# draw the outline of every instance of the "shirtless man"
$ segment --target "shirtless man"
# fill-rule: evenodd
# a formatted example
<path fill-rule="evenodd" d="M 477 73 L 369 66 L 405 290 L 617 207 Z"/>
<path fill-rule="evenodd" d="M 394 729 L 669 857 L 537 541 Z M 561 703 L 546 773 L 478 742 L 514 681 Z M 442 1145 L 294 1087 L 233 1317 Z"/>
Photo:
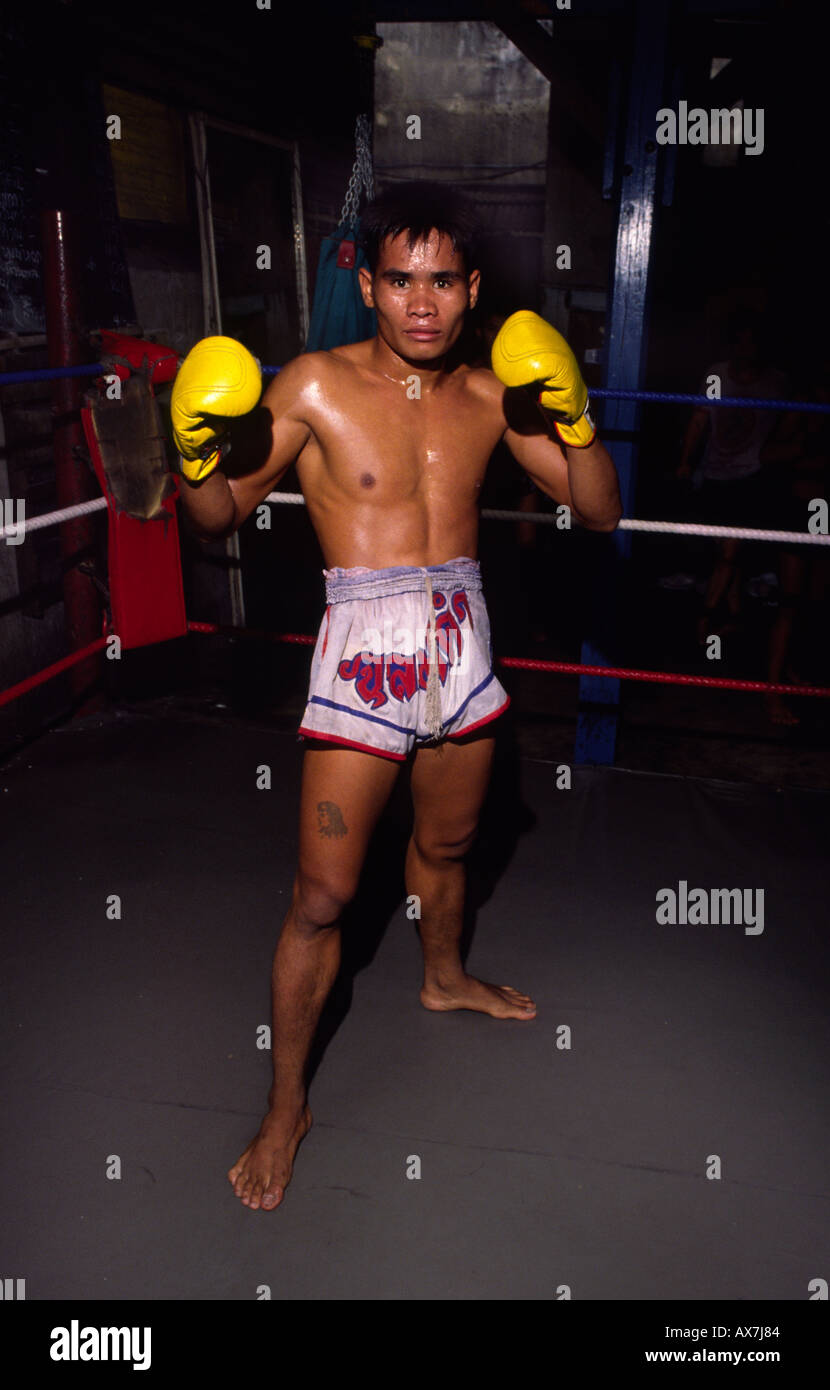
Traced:
<path fill-rule="evenodd" d="M 558 415 L 557 431 L 581 439 L 581 448 L 556 440 L 553 422 L 524 389 L 506 389 L 491 370 L 466 367 L 453 351 L 479 290 L 468 211 L 446 186 L 407 185 L 382 196 L 362 219 L 370 268 L 359 271 L 364 302 L 377 311 L 378 334 L 369 341 L 300 356 L 286 365 L 269 386 L 252 418 L 267 422 L 263 439 L 249 420 L 237 433 L 227 470 L 205 411 L 228 417 L 254 410 L 259 387 L 245 400 L 246 349 L 221 338 L 198 343 L 178 374 L 172 416 L 184 474 L 182 502 L 197 536 L 214 539 L 234 533 L 294 464 L 325 561 L 328 604 L 314 653 L 309 701 L 299 732 L 308 740 L 304 754 L 299 823 L 299 858 L 291 903 L 275 951 L 272 974 L 274 1077 L 267 1114 L 256 1137 L 227 1174 L 237 1197 L 250 1209 L 274 1209 L 283 1199 L 298 1145 L 311 1127 L 304 1073 L 315 1030 L 340 965 L 340 915 L 355 892 L 372 832 L 391 793 L 402 760 L 412 755 L 413 832 L 406 856 L 406 892 L 419 898 L 424 971 L 420 1002 L 429 1010 L 471 1009 L 502 1019 L 530 1020 L 537 1010 L 516 988 L 485 983 L 465 973 L 459 951 L 465 883 L 464 857 L 474 840 L 494 753 L 493 722 L 510 701 L 493 673 L 488 624 L 477 563 L 478 496 L 492 450 L 503 439 L 537 486 L 591 530 L 612 531 L 622 514 L 616 472 L 585 411 L 587 394 L 565 340 L 556 370 Z M 551 379 L 532 354 L 527 368 L 521 331 L 503 354 L 507 381 Z M 216 344 L 238 351 L 237 378 L 210 389 L 228 366 Z M 395 628 L 392 637 L 369 637 L 389 616 Z M 464 670 L 453 684 L 453 660 Z M 568 433 L 567 416 L 582 416 Z"/>

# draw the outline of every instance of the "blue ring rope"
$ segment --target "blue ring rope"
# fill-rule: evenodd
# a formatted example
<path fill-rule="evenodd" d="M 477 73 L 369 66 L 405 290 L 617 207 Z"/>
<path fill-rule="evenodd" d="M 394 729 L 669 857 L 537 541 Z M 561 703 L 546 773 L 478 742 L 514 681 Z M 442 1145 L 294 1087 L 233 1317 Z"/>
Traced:
<path fill-rule="evenodd" d="M 708 408 L 714 406 L 773 410 L 820 414 L 830 414 L 830 404 L 820 403 L 733 397 L 711 399 L 705 395 L 627 390 L 598 389 L 590 389 L 590 399 L 626 400 L 647 403 L 684 404 Z M 107 369 L 104 363 L 93 363 L 85 365 L 0 373 L 0 386 L 66 378 L 102 375 Z M 264 375 L 275 375 L 282 369 L 278 366 L 263 365 L 261 369 Z"/>
<path fill-rule="evenodd" d="M 792 410 L 808 413 L 830 414 L 830 404 L 810 402 L 796 402 L 755 398 L 725 397 L 711 399 L 705 395 L 624 390 L 589 389 L 590 399 L 631 400 L 645 402 L 688 404 L 707 408 L 712 406 L 739 407 L 785 411 Z"/>
<path fill-rule="evenodd" d="M 13 385 L 22 383 L 75 377 L 100 375 L 108 369 L 102 363 L 94 363 L 85 365 L 0 373 L 0 385 Z"/>

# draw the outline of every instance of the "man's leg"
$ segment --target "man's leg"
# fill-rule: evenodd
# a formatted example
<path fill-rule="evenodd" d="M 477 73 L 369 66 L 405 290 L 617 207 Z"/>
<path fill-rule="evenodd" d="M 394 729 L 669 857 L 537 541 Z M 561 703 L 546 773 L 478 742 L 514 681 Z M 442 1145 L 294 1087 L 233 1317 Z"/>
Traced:
<path fill-rule="evenodd" d="M 269 1096 L 269 1109 L 258 1134 L 228 1174 L 236 1195 L 249 1207 L 271 1209 L 281 1202 L 298 1146 L 310 1127 L 312 1118 L 306 1102 L 305 1070 L 316 1027 L 340 965 L 340 914 L 356 892 L 370 838 L 400 770 L 400 763 L 356 750 L 316 745 L 305 750 L 299 824 L 299 859 L 291 903 L 275 951 L 272 972 L 272 1052 L 274 1080 Z"/>
<path fill-rule="evenodd" d="M 731 615 L 736 616 L 739 608 L 739 596 L 735 590 L 735 581 L 740 578 L 737 566 L 737 557 L 740 544 L 739 540 L 733 538 L 718 542 L 718 556 L 708 582 L 704 602 L 703 611 L 698 619 L 697 630 L 698 641 L 702 646 L 713 631 L 724 631 L 724 624 L 719 628 L 713 628 L 716 612 L 726 594 Z"/>
<path fill-rule="evenodd" d="M 465 974 L 460 955 L 466 873 L 463 860 L 472 845 L 491 772 L 495 742 L 492 736 L 471 735 L 466 741 L 446 741 L 435 746 L 418 748 L 414 758 L 411 781 L 414 811 L 414 826 L 406 857 L 406 893 L 420 897 L 419 927 L 424 957 L 424 981 L 420 998 L 425 1007 L 441 1011 L 462 1008 L 482 1011 L 500 1018 L 532 1019 L 536 1011 L 531 999 L 508 986 L 493 986 Z"/>
<path fill-rule="evenodd" d="M 791 646 L 796 612 L 806 585 L 808 560 L 807 556 L 783 549 L 778 557 L 779 596 L 777 609 L 770 633 L 766 677 L 770 683 L 782 683 L 785 665 Z M 764 698 L 767 716 L 773 723 L 788 726 L 797 726 L 800 721 L 799 716 L 785 703 L 781 694 L 767 693 Z"/>

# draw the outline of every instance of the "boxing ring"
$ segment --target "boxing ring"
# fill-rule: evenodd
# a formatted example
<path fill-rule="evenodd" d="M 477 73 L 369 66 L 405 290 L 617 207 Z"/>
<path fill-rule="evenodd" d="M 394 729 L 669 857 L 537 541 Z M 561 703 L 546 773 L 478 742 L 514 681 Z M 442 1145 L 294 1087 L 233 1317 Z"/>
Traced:
<path fill-rule="evenodd" d="M 264 1284 L 279 1299 L 640 1299 L 804 1300 L 827 1268 L 826 1111 L 815 1103 L 828 1081 L 826 859 L 830 806 L 827 793 L 625 771 L 520 758 L 509 716 L 499 735 L 493 780 L 468 868 L 465 943 L 470 970 L 532 992 L 540 1011 L 533 1025 L 503 1024 L 470 1013 L 428 1015 L 417 1002 L 419 949 L 406 909 L 402 862 L 411 821 L 404 771 L 370 849 L 358 894 L 343 918 L 343 964 L 315 1044 L 311 1101 L 315 1119 L 281 1210 L 252 1217 L 230 1192 L 224 1173 L 259 1122 L 269 1069 L 259 1032 L 269 1019 L 268 961 L 291 892 L 302 748 L 290 732 L 233 714 L 197 715 L 172 703 L 100 713 L 49 733 L 11 758 L 1 776 L 7 854 L 3 1081 L 14 1132 L 4 1149 L 5 1181 L 18 1195 L 6 1222 L 6 1244 L 28 1279 L 28 1298 L 251 1299 Z M 827 699 L 830 689 L 503 656 L 504 669 Z M 5 706 L 105 648 L 118 625 L 106 624 L 99 638 L 0 693 Z M 621 530 L 779 540 L 782 534 L 630 519 Z M 693 917 L 693 894 L 739 891 L 742 920 Z M 25 522 L 34 529 L 115 507 L 105 496 Z M 186 618 L 186 643 L 244 633 Z M 247 633 L 291 650 L 314 642 L 308 633 Z M 553 516 L 485 510 L 485 520 L 552 523 Z M 829 537 L 796 532 L 789 539 L 822 547 Z M 413 1154 L 423 1167 L 420 1183 L 405 1178 Z M 273 493 L 268 502 L 297 507 L 302 497 Z M 53 1180 L 54 1144 L 61 1152 L 60 1182 Z M 671 893 L 675 920 L 658 915 Z"/>
<path fill-rule="evenodd" d="M 635 669 L 611 664 L 568 663 L 499 656 L 498 663 L 504 667 L 592 677 L 607 680 L 627 680 L 805 697 L 830 698 L 830 687 L 725 678 Z M 667 534 L 819 546 L 830 546 L 830 536 L 825 532 L 782 530 L 623 518 L 616 529 L 619 533 Z M 686 405 L 710 408 L 746 408 L 830 415 L 830 404 L 732 397 L 712 398 L 703 395 L 625 390 L 591 389 L 592 398 L 600 400 Z M 0 707 L 98 652 L 106 643 L 107 632 L 103 637 L 0 693 Z M 106 364 L 95 364 L 0 374 L 0 386 L 43 380 L 99 376 L 107 370 Z M 25 530 L 33 531 L 105 510 L 108 504 L 105 496 L 25 520 Z M 482 519 L 556 525 L 556 515 L 499 509 L 481 509 Z M 274 491 L 264 500 L 273 505 L 305 505 L 303 495 Z M 223 632 L 244 635 L 245 629 L 224 628 L 217 624 L 188 622 L 187 631 L 199 633 Z M 313 645 L 317 637 L 309 634 L 269 634 L 270 640 Z M 0 527 L 0 541 L 16 535 L 15 524 Z M 263 375 L 275 375 L 280 368 L 264 366 Z"/>

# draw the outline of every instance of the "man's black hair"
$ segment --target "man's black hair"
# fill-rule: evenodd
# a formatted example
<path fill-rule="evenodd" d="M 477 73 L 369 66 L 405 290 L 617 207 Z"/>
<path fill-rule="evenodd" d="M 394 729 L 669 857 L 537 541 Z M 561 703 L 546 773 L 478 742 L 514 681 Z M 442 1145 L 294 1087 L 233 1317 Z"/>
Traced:
<path fill-rule="evenodd" d="M 765 316 L 757 309 L 749 305 L 743 304 L 732 310 L 726 321 L 726 333 L 727 341 L 730 345 L 734 345 L 742 334 L 747 331 L 751 332 L 759 343 L 763 340 L 766 326 Z"/>
<path fill-rule="evenodd" d="M 475 267 L 476 243 L 476 213 L 469 201 L 446 183 L 419 181 L 391 185 L 361 212 L 361 242 L 373 275 L 377 266 L 381 245 L 386 239 L 407 232 L 409 249 L 427 238 L 433 229 L 450 238 L 454 249 L 461 254 L 467 274 Z"/>
<path fill-rule="evenodd" d="M 748 332 L 752 335 L 756 348 L 756 361 L 762 366 L 769 363 L 771 352 L 771 343 L 769 325 L 765 314 L 752 306 L 743 304 L 733 310 L 727 321 L 727 341 L 730 351 L 738 350 L 741 336 Z"/>

